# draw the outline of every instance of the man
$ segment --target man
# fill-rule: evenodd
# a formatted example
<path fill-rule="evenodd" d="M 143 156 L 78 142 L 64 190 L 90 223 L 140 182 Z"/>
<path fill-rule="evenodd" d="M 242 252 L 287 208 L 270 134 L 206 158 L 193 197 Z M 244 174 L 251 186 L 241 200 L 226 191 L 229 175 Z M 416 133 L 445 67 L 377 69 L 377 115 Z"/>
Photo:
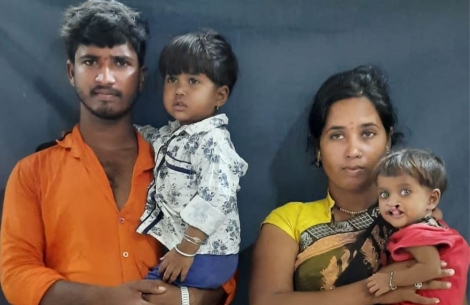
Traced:
<path fill-rule="evenodd" d="M 195 304 L 217 304 L 227 292 L 226 304 L 232 299 L 235 285 L 233 280 L 217 290 L 204 290 L 181 288 L 159 281 L 142 280 L 162 255 L 161 247 L 152 237 L 134 232 L 145 205 L 147 188 L 152 179 L 154 165 L 152 149 L 133 128 L 131 117 L 135 98 L 144 85 L 145 73 L 144 59 L 148 27 L 137 12 L 116 1 L 92 0 L 65 11 L 62 35 L 66 43 L 68 57 L 67 66 L 69 79 L 81 102 L 79 124 L 55 145 L 25 158 L 18 163 L 12 172 L 6 188 L 1 235 L 1 284 L 7 300 L 14 305 L 80 305 Z"/>

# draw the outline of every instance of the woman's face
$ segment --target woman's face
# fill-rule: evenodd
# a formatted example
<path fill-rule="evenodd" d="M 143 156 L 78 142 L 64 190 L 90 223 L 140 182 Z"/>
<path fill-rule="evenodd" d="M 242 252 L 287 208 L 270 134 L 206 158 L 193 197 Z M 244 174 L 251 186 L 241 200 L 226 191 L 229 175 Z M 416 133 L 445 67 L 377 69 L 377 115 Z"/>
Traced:
<path fill-rule="evenodd" d="M 322 165 L 329 180 L 330 185 L 332 184 L 338 188 L 351 191 L 358 191 L 368 189 L 374 182 L 372 179 L 372 172 L 374 167 L 387 150 L 390 141 L 388 135 L 374 106 L 367 97 L 361 97 L 359 98 L 351 98 L 338 101 L 330 107 L 325 126 L 322 132 L 320 140 L 320 149 Z"/>

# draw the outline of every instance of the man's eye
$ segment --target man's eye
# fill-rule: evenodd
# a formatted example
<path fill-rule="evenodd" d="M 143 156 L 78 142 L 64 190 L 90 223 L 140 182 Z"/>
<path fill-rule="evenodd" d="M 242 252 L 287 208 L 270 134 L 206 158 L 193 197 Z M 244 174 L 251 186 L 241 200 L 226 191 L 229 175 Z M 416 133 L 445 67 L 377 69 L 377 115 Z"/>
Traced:
<path fill-rule="evenodd" d="M 125 66 L 129 65 L 127 61 L 123 60 L 117 60 L 116 63 L 117 66 Z"/>

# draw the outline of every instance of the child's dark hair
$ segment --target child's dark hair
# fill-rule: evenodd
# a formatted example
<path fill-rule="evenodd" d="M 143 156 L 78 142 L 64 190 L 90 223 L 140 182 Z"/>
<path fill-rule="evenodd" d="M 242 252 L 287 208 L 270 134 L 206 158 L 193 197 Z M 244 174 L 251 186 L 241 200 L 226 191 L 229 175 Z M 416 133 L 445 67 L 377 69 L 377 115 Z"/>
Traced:
<path fill-rule="evenodd" d="M 159 65 L 160 74 L 164 78 L 168 75 L 177 75 L 182 73 L 195 74 L 205 74 L 214 83 L 219 87 L 227 85 L 231 94 L 238 77 L 238 63 L 230 45 L 223 36 L 213 31 L 204 31 L 206 32 L 190 33 L 175 37 L 163 50 L 160 56 Z"/>
<path fill-rule="evenodd" d="M 377 67 L 371 66 L 359 66 L 354 69 L 338 73 L 331 76 L 321 85 L 314 98 L 308 121 L 310 132 L 309 143 L 314 146 L 315 151 L 319 149 L 320 138 L 326 123 L 329 111 L 333 104 L 343 99 L 365 97 L 369 99 L 376 109 L 387 134 L 393 129 L 391 136 L 391 144 L 392 146 L 401 140 L 403 134 L 396 131 L 396 126 L 398 122 L 395 110 L 392 103 L 389 95 L 386 77 Z"/>
<path fill-rule="evenodd" d="M 68 58 L 73 64 L 78 45 L 95 45 L 102 48 L 107 47 L 111 48 L 118 45 L 129 43 L 137 54 L 139 63 L 142 66 L 144 62 L 146 47 L 146 41 L 148 34 L 148 25 L 138 12 L 115 0 L 89 0 L 78 6 L 68 8 L 64 13 L 61 34 L 65 41 Z"/>
<path fill-rule="evenodd" d="M 380 160 L 375 169 L 375 177 L 381 176 L 390 177 L 398 176 L 402 174 L 406 174 L 418 180 L 421 185 L 433 189 L 439 189 L 442 195 L 445 191 L 447 186 L 446 172 L 443 160 L 431 152 L 415 149 L 403 149 L 392 153 L 391 153 Z"/>

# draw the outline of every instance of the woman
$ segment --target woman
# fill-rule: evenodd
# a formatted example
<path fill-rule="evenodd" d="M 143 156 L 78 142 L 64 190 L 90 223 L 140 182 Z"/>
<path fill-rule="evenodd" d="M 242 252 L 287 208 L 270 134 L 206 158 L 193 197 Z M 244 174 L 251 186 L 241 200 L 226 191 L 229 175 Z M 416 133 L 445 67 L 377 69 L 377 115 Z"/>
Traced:
<path fill-rule="evenodd" d="M 394 132 L 396 116 L 387 91 L 386 81 L 379 71 L 371 67 L 362 66 L 331 76 L 321 87 L 315 97 L 309 120 L 312 143 L 315 149 L 316 165 L 323 168 L 328 178 L 328 193 L 325 199 L 309 203 L 289 203 L 273 211 L 264 222 L 254 251 L 250 291 L 250 305 L 314 304 L 345 305 L 389 304 L 404 301 L 414 302 L 418 304 L 434 304 L 436 300 L 423 298 L 415 293 L 415 289 L 409 288 L 398 289 L 377 298 L 368 293 L 365 279 L 377 271 L 386 258 L 384 254 L 384 245 L 390 229 L 379 215 L 377 204 L 377 190 L 371 175 L 374 167 L 402 135 Z M 422 289 L 446 289 L 447 282 L 433 281 L 423 285 Z M 453 275 L 451 270 L 441 270 L 442 277 Z M 393 269 L 406 268 L 405 264 L 395 265 Z"/>

